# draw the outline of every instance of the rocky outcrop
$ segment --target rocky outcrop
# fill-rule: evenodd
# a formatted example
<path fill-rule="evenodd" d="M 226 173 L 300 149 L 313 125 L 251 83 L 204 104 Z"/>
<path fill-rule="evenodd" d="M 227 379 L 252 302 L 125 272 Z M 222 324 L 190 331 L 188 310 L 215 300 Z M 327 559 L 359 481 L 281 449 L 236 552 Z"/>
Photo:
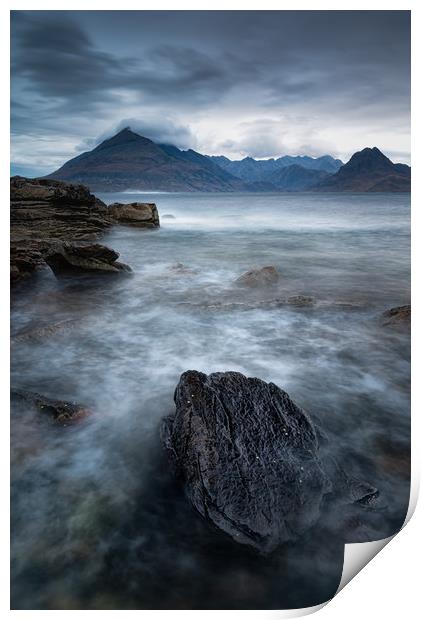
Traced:
<path fill-rule="evenodd" d="M 68 241 L 94 239 L 113 223 L 108 218 L 106 205 L 92 194 L 82 185 L 74 185 L 58 181 L 43 179 L 28 179 L 21 177 L 12 177 L 10 182 L 11 200 L 11 231 L 14 239 L 64 239 Z"/>
<path fill-rule="evenodd" d="M 181 377 L 175 392 L 176 414 L 165 419 L 161 429 L 164 446 L 183 481 L 188 498 L 199 513 L 238 542 L 252 546 L 264 553 L 270 552 L 280 544 L 295 539 L 318 520 L 322 498 L 331 488 L 318 456 L 318 440 L 315 428 L 306 413 L 292 402 L 287 393 L 273 384 L 254 378 L 248 378 L 237 372 L 214 373 L 209 375 L 194 371 L 187 371 Z"/>
<path fill-rule="evenodd" d="M 404 306 L 395 307 L 388 310 L 384 312 L 382 316 L 383 320 L 383 325 L 388 326 L 393 326 L 410 327 L 411 319 L 411 305 L 402 305 Z"/>
<path fill-rule="evenodd" d="M 126 204 L 118 203 L 113 203 L 108 206 L 107 213 L 110 218 L 114 223 L 142 228 L 155 228 L 160 226 L 158 211 L 155 203 L 144 203 L 135 202 Z"/>
<path fill-rule="evenodd" d="M 79 248 L 86 242 L 96 240 L 116 221 L 110 217 L 107 206 L 97 198 L 84 185 L 75 185 L 50 179 L 29 179 L 17 176 L 11 178 L 10 184 L 11 200 L 11 280 L 12 284 L 19 282 L 32 274 L 38 269 L 46 266 L 46 256 L 54 256 L 59 243 L 66 243 L 66 256 L 78 256 L 78 260 L 90 258 L 100 261 L 102 270 L 121 271 L 127 269 L 107 256 L 87 256 L 91 250 L 70 250 L 72 243 L 75 248 Z M 113 266 L 107 269 L 107 264 Z"/>
<path fill-rule="evenodd" d="M 65 425 L 77 422 L 91 413 L 87 407 L 73 402 L 51 399 L 35 392 L 17 389 L 11 389 L 11 402 L 20 405 L 24 405 L 32 407 L 42 414 L 49 417 L 53 422 L 61 425 Z"/>
<path fill-rule="evenodd" d="M 66 243 L 54 244 L 46 253 L 44 257 L 45 262 L 50 266 L 56 276 L 83 275 L 92 275 L 113 274 L 132 271 L 129 266 L 117 261 L 119 253 L 110 248 L 99 244 L 81 245 L 77 245 Z"/>
<path fill-rule="evenodd" d="M 15 238 L 12 229 L 10 247 L 10 277 L 12 285 L 26 278 L 34 273 L 38 269 L 45 266 L 43 255 L 44 251 L 48 248 L 48 244 L 40 240 L 35 239 Z"/>
<path fill-rule="evenodd" d="M 236 284 L 246 287 L 258 287 L 272 285 L 276 284 L 279 279 L 279 273 L 275 266 L 264 266 L 266 267 L 252 269 L 246 272 L 236 279 Z"/>

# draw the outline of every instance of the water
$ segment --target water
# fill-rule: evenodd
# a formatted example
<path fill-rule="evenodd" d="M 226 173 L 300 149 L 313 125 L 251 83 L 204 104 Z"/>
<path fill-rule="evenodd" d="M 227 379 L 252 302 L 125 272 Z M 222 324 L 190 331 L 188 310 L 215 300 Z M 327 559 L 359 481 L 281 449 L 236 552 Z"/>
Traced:
<path fill-rule="evenodd" d="M 279 194 L 124 194 L 102 195 L 105 202 L 142 200 L 158 203 L 162 227 L 151 232 L 116 226 L 104 239 L 134 270 L 133 276 L 89 282 L 85 280 L 57 281 L 48 269 L 15 297 L 12 309 L 12 336 L 50 325 L 62 326 L 39 337 L 16 338 L 12 354 L 12 385 L 88 405 L 94 414 L 77 425 L 58 429 L 29 409 L 12 413 L 12 608 L 74 609 L 281 608 L 313 605 L 332 597 L 341 579 L 344 539 L 334 531 L 336 514 L 326 513 L 318 531 L 264 559 L 208 527 L 189 507 L 162 457 L 158 436 L 159 419 L 173 411 L 173 393 L 180 374 L 189 368 L 205 372 L 235 370 L 276 383 L 319 420 L 330 439 L 329 447 L 347 471 L 373 484 L 380 489 L 381 505 L 374 515 L 367 514 L 355 532 L 355 540 L 373 540 L 397 532 L 405 517 L 409 491 L 409 404 L 410 340 L 407 331 L 382 325 L 382 311 L 410 302 L 410 213 L 408 194 Z M 278 286 L 262 291 L 238 289 L 233 280 L 253 266 L 276 265 L 281 275 Z M 314 296 L 314 306 L 277 305 L 270 301 L 297 295 Z"/>

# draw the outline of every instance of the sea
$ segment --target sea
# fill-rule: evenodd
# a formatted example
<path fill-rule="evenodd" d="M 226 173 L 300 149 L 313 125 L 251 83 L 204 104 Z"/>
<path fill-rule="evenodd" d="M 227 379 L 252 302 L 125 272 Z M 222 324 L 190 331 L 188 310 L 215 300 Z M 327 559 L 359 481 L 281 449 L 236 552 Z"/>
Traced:
<path fill-rule="evenodd" d="M 410 302 L 410 194 L 359 194 L 141 193 L 136 191 L 100 195 L 105 202 L 156 202 L 162 226 L 151 231 L 117 225 L 99 241 L 121 253 L 119 260 L 132 266 L 131 276 L 57 280 L 48 268 L 15 293 L 11 312 L 12 348 L 12 386 L 83 404 L 93 413 L 77 424 L 59 427 L 28 407 L 11 414 L 12 473 L 12 609 L 284 609 L 316 605 L 334 596 L 341 578 L 345 540 L 333 526 L 341 511 L 323 516 L 321 523 L 301 540 L 283 546 L 267 557 L 235 542 L 206 523 L 190 505 L 163 454 L 159 437 L 161 418 L 174 412 L 173 394 L 181 373 L 190 369 L 206 373 L 233 370 L 277 384 L 323 428 L 331 453 L 347 473 L 372 484 L 380 493 L 376 519 L 359 517 L 358 540 L 376 540 L 397 532 L 405 520 L 410 488 L 410 334 L 405 326 L 387 324 L 384 311 Z M 245 271 L 271 265 L 279 271 L 279 279 L 273 286 L 244 288 L 235 281 Z"/>

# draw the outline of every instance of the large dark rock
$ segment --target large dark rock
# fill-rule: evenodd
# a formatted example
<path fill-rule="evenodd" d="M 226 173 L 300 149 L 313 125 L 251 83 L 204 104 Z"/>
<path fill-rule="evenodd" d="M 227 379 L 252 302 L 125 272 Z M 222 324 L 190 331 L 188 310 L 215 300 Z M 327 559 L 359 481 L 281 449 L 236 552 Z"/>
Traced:
<path fill-rule="evenodd" d="M 77 245 L 66 243 L 60 243 L 51 247 L 44 257 L 45 261 L 51 268 L 56 276 L 79 275 L 88 274 L 112 274 L 131 271 L 129 266 L 117 261 L 119 254 L 112 249 L 99 244 L 81 245 Z"/>
<path fill-rule="evenodd" d="M 248 378 L 237 372 L 215 373 L 208 375 L 195 371 L 187 371 L 181 377 L 175 392 L 176 414 L 164 419 L 161 431 L 164 445 L 184 483 L 187 495 L 198 512 L 238 542 L 252 546 L 264 553 L 270 552 L 280 544 L 297 538 L 318 520 L 322 498 L 332 488 L 318 456 L 318 439 L 316 430 L 307 414 L 292 402 L 287 393 L 275 385 L 256 378 Z"/>

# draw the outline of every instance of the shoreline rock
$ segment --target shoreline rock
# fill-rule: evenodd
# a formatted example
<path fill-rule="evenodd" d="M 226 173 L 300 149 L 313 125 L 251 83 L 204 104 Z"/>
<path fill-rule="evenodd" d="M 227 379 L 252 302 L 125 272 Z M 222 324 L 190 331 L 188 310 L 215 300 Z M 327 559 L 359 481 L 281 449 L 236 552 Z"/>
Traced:
<path fill-rule="evenodd" d="M 118 262 L 119 253 L 106 246 L 98 244 L 82 245 L 77 245 L 66 243 L 62 243 L 51 247 L 44 257 L 45 262 L 50 266 L 56 277 L 76 275 L 104 275 L 120 273 L 122 272 L 127 273 L 131 272 L 131 268 L 126 264 Z"/>
<path fill-rule="evenodd" d="M 348 517 L 355 517 L 364 521 L 362 515 L 379 508 L 379 493 L 376 488 L 345 470 L 330 454 L 328 438 L 317 422 L 293 402 L 287 393 L 274 384 L 233 371 L 206 374 L 196 371 L 186 371 L 181 376 L 174 395 L 176 413 L 163 419 L 161 426 L 161 442 L 176 475 L 181 479 L 186 496 L 199 514 L 208 522 L 241 544 L 248 545 L 264 555 L 270 554 L 281 545 L 296 540 L 320 521 L 330 521 L 334 531 L 346 539 L 350 536 L 351 540 L 360 535 L 347 525 Z"/>
<path fill-rule="evenodd" d="M 323 496 L 330 491 L 330 483 L 318 458 L 318 442 L 316 430 L 307 414 L 293 403 L 288 394 L 273 384 L 235 372 L 214 373 L 209 375 L 195 371 L 186 371 L 181 377 L 175 392 L 176 413 L 164 419 L 161 430 L 163 444 L 177 472 L 183 478 L 186 493 L 192 504 L 202 516 L 240 543 L 252 546 L 264 554 L 269 553 L 281 544 L 297 538 L 318 520 Z"/>
<path fill-rule="evenodd" d="M 138 202 L 128 203 L 116 203 L 118 202 L 110 204 L 107 208 L 107 213 L 113 222 L 121 225 L 132 226 L 140 228 L 159 228 L 160 224 L 158 211 L 155 203 L 142 203 Z"/>
<path fill-rule="evenodd" d="M 10 263 L 10 276 L 12 286 L 27 279 L 41 269 L 47 267 L 46 257 L 54 254 L 59 243 L 66 244 L 66 253 L 75 255 L 75 251 L 69 249 L 71 245 L 78 247 L 98 239 L 114 224 L 123 222 L 125 218 L 131 220 L 131 224 L 140 227 L 159 226 L 159 217 L 156 205 L 150 204 L 133 203 L 127 207 L 123 204 L 111 210 L 84 186 L 45 178 L 32 179 L 16 176 L 10 179 L 11 214 Z M 101 260 L 100 271 L 122 272 L 130 270 L 127 266 L 114 260 Z M 103 266 L 107 264 L 112 264 L 111 269 Z"/>

